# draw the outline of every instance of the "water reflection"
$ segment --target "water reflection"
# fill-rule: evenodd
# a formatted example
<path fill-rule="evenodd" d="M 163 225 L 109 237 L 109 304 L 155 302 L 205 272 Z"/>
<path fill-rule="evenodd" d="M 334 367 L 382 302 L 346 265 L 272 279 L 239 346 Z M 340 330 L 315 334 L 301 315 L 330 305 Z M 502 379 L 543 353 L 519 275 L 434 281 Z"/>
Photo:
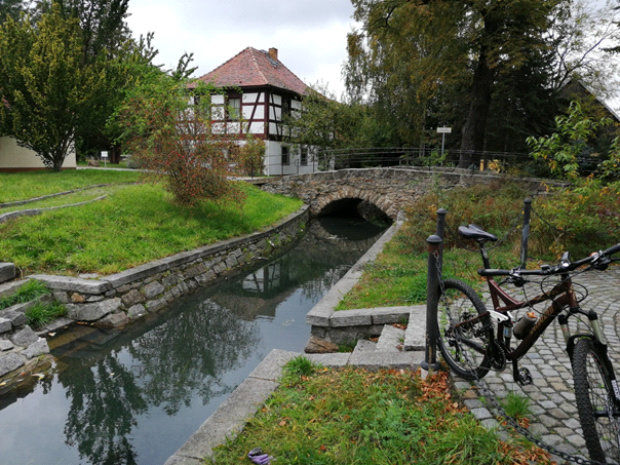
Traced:
<path fill-rule="evenodd" d="M 374 241 L 381 229 L 366 227 L 366 236 L 353 241 L 344 239 L 333 223 L 328 230 L 314 222 L 308 232 L 296 245 L 280 257 L 230 280 L 178 300 L 165 314 L 155 316 L 124 332 L 81 328 L 82 338 L 64 341 L 51 351 L 57 358 L 57 374 L 34 387 L 34 392 L 15 402 L 5 402 L 0 414 L 0 424 L 8 426 L 0 437 L 3 463 L 90 464 L 94 465 L 133 464 L 155 465 L 166 460 L 273 347 L 301 351 L 309 336 L 309 329 L 305 324 L 305 314 L 346 271 Z M 358 232 L 363 229 L 359 223 L 348 223 L 348 230 Z"/>

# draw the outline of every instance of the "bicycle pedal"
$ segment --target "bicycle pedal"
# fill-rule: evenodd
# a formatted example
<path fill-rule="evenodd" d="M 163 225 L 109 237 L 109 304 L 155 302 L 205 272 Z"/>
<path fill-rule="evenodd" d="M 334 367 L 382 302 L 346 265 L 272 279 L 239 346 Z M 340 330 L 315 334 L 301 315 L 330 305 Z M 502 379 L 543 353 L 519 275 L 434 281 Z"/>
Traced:
<path fill-rule="evenodd" d="M 518 373 L 518 378 L 517 376 L 516 382 L 521 386 L 532 384 L 533 380 L 531 376 L 530 371 L 526 368 L 521 368 Z"/>

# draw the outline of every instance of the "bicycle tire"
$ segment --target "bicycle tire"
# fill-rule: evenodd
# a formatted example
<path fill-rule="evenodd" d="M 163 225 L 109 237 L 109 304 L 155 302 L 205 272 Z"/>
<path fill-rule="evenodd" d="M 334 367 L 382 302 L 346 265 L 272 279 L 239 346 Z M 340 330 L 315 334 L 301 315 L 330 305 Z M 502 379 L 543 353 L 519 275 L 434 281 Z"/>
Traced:
<path fill-rule="evenodd" d="M 576 342 L 572 360 L 575 394 L 578 413 L 590 459 L 605 463 L 610 459 L 615 463 L 620 463 L 620 446 L 618 438 L 619 430 L 619 413 L 614 406 L 614 394 L 611 382 L 613 377 L 606 362 L 607 357 L 602 350 L 597 349 L 590 338 L 582 338 Z"/>
<path fill-rule="evenodd" d="M 456 374 L 467 380 L 475 380 L 483 377 L 489 372 L 491 356 L 489 351 L 493 335 L 493 331 L 489 315 L 478 320 L 471 326 L 462 326 L 454 330 L 456 324 L 486 312 L 486 308 L 477 294 L 468 284 L 457 280 L 449 279 L 444 281 L 438 305 L 436 322 L 439 348 L 445 361 Z"/>

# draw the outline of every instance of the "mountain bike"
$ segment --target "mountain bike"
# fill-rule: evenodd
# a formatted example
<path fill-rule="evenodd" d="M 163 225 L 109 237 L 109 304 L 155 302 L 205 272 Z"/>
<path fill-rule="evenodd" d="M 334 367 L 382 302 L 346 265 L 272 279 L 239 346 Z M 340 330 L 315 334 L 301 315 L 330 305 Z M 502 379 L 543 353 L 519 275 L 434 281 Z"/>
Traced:
<path fill-rule="evenodd" d="M 577 407 L 587 447 L 592 460 L 604 462 L 608 458 L 620 463 L 620 391 L 608 352 L 607 344 L 596 311 L 582 309 L 579 304 L 586 294 L 578 297 L 570 275 L 592 269 L 604 270 L 615 260 L 611 256 L 620 251 L 620 243 L 577 261 L 571 261 L 568 253 L 564 253 L 559 264 L 553 266 L 545 265 L 535 270 L 518 269 L 491 269 L 485 244 L 498 238 L 475 225 L 460 226 L 459 232 L 463 237 L 476 241 L 479 247 L 484 268 L 477 271 L 487 282 L 493 309 L 487 309 L 478 295 L 470 286 L 458 280 L 448 279 L 440 282 L 441 293 L 437 313 L 438 345 L 444 359 L 455 373 L 467 380 L 478 380 L 487 374 L 490 369 L 503 370 L 511 361 L 514 381 L 521 385 L 530 384 L 532 380 L 529 370 L 518 366 L 519 361 L 557 317 L 572 364 Z M 522 288 L 531 276 L 543 276 L 540 282 L 541 294 L 520 301 L 502 288 L 506 283 Z M 587 318 L 588 331 L 571 334 L 568 323 L 570 318 L 579 316 Z M 550 300 L 550 305 L 541 312 L 535 310 L 534 305 Z M 531 310 L 517 320 L 515 311 L 526 308 Z M 511 346 L 513 336 L 519 341 L 515 348 Z M 559 278 L 556 282 L 549 284 L 552 277 Z M 503 278 L 498 284 L 494 277 Z"/>

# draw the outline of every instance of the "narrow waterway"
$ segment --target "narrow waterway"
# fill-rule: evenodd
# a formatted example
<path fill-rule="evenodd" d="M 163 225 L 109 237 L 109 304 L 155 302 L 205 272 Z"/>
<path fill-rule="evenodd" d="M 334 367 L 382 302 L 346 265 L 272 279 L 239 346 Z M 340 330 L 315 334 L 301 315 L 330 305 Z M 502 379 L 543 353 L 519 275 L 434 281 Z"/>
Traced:
<path fill-rule="evenodd" d="M 309 337 L 309 328 L 305 323 L 305 315 L 375 241 L 383 230 L 358 218 L 326 218 L 313 222 L 305 236 L 281 256 L 228 280 L 180 299 L 167 310 L 122 332 L 95 330 L 82 326 L 49 342 L 56 360 L 54 372 L 27 388 L 0 397 L 0 465 L 118 465 L 125 464 L 160 465 L 184 442 L 266 355 L 273 348 L 302 351 Z"/>

